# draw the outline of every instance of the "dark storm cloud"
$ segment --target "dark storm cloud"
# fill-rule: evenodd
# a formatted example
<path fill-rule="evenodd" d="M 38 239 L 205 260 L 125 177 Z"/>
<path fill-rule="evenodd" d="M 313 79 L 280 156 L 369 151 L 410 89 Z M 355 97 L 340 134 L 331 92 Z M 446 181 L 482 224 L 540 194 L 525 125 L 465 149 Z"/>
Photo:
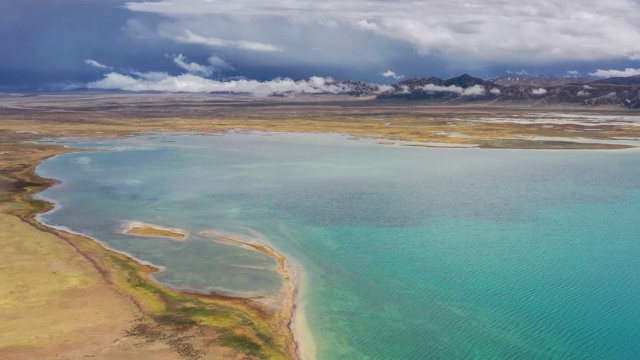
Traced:
<path fill-rule="evenodd" d="M 297 79 L 314 76 L 352 79 L 386 83 L 415 76 L 450 76 L 465 72 L 484 77 L 525 70 L 531 74 L 561 75 L 570 72 L 575 75 L 635 74 L 640 66 L 640 7 L 634 0 L 569 0 L 561 2 L 549 0 L 532 0 L 517 2 L 502 0 L 425 0 L 421 1 L 361 0 L 283 0 L 276 2 L 252 0 L 167 0 L 145 1 L 103 0 L 0 0 L 0 89 L 20 85 L 30 87 L 93 83 L 112 73 L 135 78 L 135 73 L 165 72 L 170 78 L 184 74 L 217 80 L 241 77 L 269 81 L 279 76 Z"/>
<path fill-rule="evenodd" d="M 58 74 L 80 81 L 92 72 L 83 62 L 88 58 L 107 58 L 113 62 L 115 50 L 121 41 L 114 31 L 126 20 L 127 12 L 113 5 L 121 5 L 122 1 L 94 1 L 0 0 L 0 48 L 2 52 L 0 59 L 0 81 L 7 78 L 17 81 L 21 80 L 25 82 L 52 81 L 59 79 Z"/>
<path fill-rule="evenodd" d="M 179 54 L 184 46 L 171 42 L 149 39 L 139 39 L 131 36 L 127 27 L 132 19 L 154 26 L 158 16 L 150 14 L 135 14 L 123 7 L 125 1 L 117 0 L 0 0 L 0 88 L 31 88 L 48 87 L 63 88 L 69 83 L 85 83 L 102 77 L 106 69 L 94 65 L 99 63 L 108 68 L 131 69 L 142 71 L 160 70 L 165 71 L 180 71 L 172 59 L 164 54 Z M 204 55 L 211 56 L 210 51 L 202 51 Z"/>

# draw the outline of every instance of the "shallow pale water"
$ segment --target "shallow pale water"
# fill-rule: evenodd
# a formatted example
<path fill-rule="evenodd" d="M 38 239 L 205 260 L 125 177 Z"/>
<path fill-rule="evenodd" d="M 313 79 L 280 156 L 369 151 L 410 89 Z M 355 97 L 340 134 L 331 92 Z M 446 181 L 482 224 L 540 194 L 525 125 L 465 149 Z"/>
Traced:
<path fill-rule="evenodd" d="M 338 135 L 279 134 L 234 134 L 219 136 L 173 134 L 144 136 L 113 142 L 75 142 L 73 146 L 101 147 L 104 151 L 60 155 L 41 164 L 38 174 L 65 181 L 41 195 L 62 205 L 55 211 L 41 216 L 44 222 L 87 234 L 116 249 L 168 268 L 155 278 L 174 287 L 274 296 L 280 283 L 274 260 L 258 252 L 213 242 L 197 234 L 206 230 L 245 234 L 258 231 L 277 249 L 294 260 L 302 270 L 303 289 L 301 301 L 320 359 L 640 359 L 640 153 L 636 151 L 530 151 L 463 149 L 432 149 L 377 145 L 366 141 L 349 141 Z M 141 221 L 190 231 L 187 243 L 122 235 L 121 231 L 126 221 Z"/>

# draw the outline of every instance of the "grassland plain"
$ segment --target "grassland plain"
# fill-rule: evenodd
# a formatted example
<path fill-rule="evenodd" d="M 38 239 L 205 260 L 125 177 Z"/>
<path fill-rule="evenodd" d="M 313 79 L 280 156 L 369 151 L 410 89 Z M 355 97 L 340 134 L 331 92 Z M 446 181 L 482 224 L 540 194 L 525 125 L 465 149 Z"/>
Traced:
<path fill-rule="evenodd" d="M 173 131 L 219 133 L 238 130 L 283 132 L 346 133 L 355 137 L 379 138 L 385 144 L 408 142 L 417 146 L 475 146 L 491 148 L 582 149 L 613 149 L 630 147 L 617 139 L 640 139 L 640 129 L 635 122 L 636 113 L 614 108 L 583 108 L 569 107 L 537 108 L 477 106 L 437 107 L 405 102 L 339 98 L 255 99 L 228 96 L 144 94 L 76 94 L 72 95 L 10 96 L 0 99 L 0 238 L 3 260 L 0 270 L 0 333 L 0 357 L 12 359 L 44 357 L 138 359 L 205 358 L 296 358 L 296 346 L 289 328 L 290 314 L 268 311 L 257 302 L 246 299 L 183 293 L 164 288 L 144 276 L 157 270 L 105 249 L 91 239 L 45 227 L 33 219 L 35 215 L 49 208 L 49 204 L 31 199 L 31 195 L 51 185 L 51 181 L 37 177 L 33 172 L 38 163 L 48 157 L 73 150 L 59 146 L 29 143 L 38 140 L 62 137 L 124 137 L 139 132 Z"/>

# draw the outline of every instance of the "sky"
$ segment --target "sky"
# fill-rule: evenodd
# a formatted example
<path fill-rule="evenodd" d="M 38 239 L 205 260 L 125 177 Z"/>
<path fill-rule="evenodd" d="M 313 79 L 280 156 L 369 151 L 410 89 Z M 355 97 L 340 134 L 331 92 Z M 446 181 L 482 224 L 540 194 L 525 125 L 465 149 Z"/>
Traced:
<path fill-rule="evenodd" d="M 640 75 L 640 0 L 634 0 L 410 0 L 280 0 L 276 2 L 250 0 L 0 0 L 0 89 L 73 89 L 77 88 L 176 91 L 245 91 L 268 95 L 279 89 L 296 88 L 299 92 L 331 91 L 329 78 L 358 80 L 379 84 L 389 84 L 412 77 L 451 77 L 466 73 L 482 78 L 527 75 L 606 77 Z"/>

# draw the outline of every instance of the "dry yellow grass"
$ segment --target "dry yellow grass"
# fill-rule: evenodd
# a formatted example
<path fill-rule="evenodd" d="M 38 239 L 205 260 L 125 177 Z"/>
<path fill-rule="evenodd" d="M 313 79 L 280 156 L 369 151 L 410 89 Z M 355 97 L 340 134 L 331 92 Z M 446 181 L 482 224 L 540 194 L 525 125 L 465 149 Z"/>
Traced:
<path fill-rule="evenodd" d="M 150 346 L 143 344 L 140 340 L 126 336 L 126 331 L 142 313 L 133 301 L 111 285 L 95 266 L 67 242 L 51 233 L 40 231 L 16 215 L 42 209 L 32 209 L 32 204 L 25 203 L 21 199 L 38 188 L 41 184 L 28 175 L 37 161 L 64 149 L 45 146 L 25 145 L 3 138 L 0 144 L 0 167 L 0 259 L 0 359 L 29 359 L 63 357 L 69 359 L 92 357 L 103 359 L 137 359 L 149 356 L 160 359 L 177 359 L 179 355 L 161 343 Z"/>
<path fill-rule="evenodd" d="M 0 353 L 1 359 L 27 359 L 59 357 L 69 359 L 83 359 L 89 357 L 101 359 L 178 359 L 179 355 L 166 344 L 145 344 L 139 339 L 126 335 L 127 331 L 141 314 L 135 303 L 108 283 L 95 267 L 74 249 L 53 234 L 38 231 L 18 218 L 6 213 L 7 208 L 4 204 L 0 209 L 0 255 L 4 261 L 0 264 Z"/>

